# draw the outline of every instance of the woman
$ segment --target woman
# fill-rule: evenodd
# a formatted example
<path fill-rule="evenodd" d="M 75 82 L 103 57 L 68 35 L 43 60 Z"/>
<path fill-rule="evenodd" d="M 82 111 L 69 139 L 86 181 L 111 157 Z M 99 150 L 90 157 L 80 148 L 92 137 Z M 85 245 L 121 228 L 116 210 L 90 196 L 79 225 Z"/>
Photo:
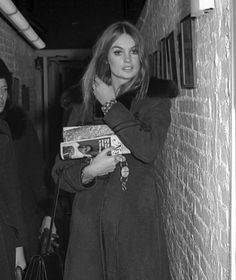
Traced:
<path fill-rule="evenodd" d="M 26 264 L 23 247 L 25 244 L 25 231 L 22 213 L 21 196 L 20 198 L 18 176 L 17 172 L 13 146 L 9 128 L 6 122 L 0 120 L 0 193 L 0 246 L 1 250 L 0 257 L 0 262 L 1 280 L 15 280 L 15 267 L 19 266 L 25 270 Z M 5 90 L 5 85 L 2 84 L 2 80 L 0 78 L 0 105 L 2 100 L 2 94 Z"/>
<path fill-rule="evenodd" d="M 44 170 L 44 165 L 41 148 L 36 132 L 31 121 L 24 110 L 20 107 L 12 104 L 10 99 L 11 85 L 11 74 L 5 63 L 0 58 L 0 80 L 1 84 L 4 89 L 0 105 L 0 119 L 5 120 L 9 126 L 13 141 L 14 151 L 17 163 L 17 170 L 20 183 L 19 185 L 23 208 L 23 216 L 26 228 L 26 235 L 27 243 L 25 247 L 25 255 L 28 262 L 32 256 L 38 252 L 39 240 L 39 232 L 42 219 L 45 213 L 44 213 L 46 197 L 46 189 L 43 182 Z"/>
<path fill-rule="evenodd" d="M 85 160 L 63 161 L 57 160 L 53 170 L 53 175 L 56 181 L 61 171 L 61 185 L 65 189 L 76 193 L 73 205 L 70 237 L 65 266 L 65 280 L 95 280 L 106 279 L 111 280 L 120 279 L 124 280 L 169 279 L 168 263 L 161 228 L 161 221 L 158 207 L 154 171 L 154 162 L 157 155 L 161 153 L 170 123 L 170 109 L 171 103 L 169 98 L 177 96 L 178 90 L 175 84 L 170 81 L 160 80 L 152 77 L 149 82 L 148 61 L 143 40 L 138 30 L 128 22 L 116 22 L 106 29 L 95 46 L 93 57 L 82 79 L 82 85 L 84 101 L 84 123 L 91 119 L 89 113 L 95 100 L 99 103 L 104 114 L 103 122 L 113 130 L 132 153 L 127 155 L 111 155 L 112 148 L 105 149 L 100 153 L 88 164 Z"/>

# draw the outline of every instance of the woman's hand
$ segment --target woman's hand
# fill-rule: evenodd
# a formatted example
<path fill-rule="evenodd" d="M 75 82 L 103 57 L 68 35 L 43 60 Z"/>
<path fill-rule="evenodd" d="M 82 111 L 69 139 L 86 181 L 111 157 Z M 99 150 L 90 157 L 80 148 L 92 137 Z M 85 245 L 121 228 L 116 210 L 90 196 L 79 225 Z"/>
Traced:
<path fill-rule="evenodd" d="M 101 78 L 96 77 L 94 83 L 92 87 L 93 87 L 94 95 L 96 99 L 100 102 L 100 104 L 104 105 L 105 103 L 115 99 L 116 98 L 115 93 L 115 92 L 112 86 L 109 86 L 100 79 Z"/>
<path fill-rule="evenodd" d="M 45 228 L 50 229 L 51 219 L 51 217 L 49 216 L 45 216 L 43 219 L 40 229 L 40 234 L 42 234 Z M 56 234 L 57 232 L 57 230 L 54 221 L 53 223 L 52 230 L 52 234 Z"/>
<path fill-rule="evenodd" d="M 26 260 L 25 260 L 23 247 L 16 247 L 15 252 L 16 252 L 15 257 L 16 255 L 15 262 L 15 267 L 20 266 L 22 269 L 23 271 L 26 267 Z"/>
<path fill-rule="evenodd" d="M 105 175 L 114 171 L 116 167 L 116 164 L 120 161 L 117 159 L 117 155 L 111 155 L 111 151 L 115 148 L 111 147 L 109 148 L 107 148 L 102 151 L 94 158 L 90 164 L 91 165 L 86 166 L 83 171 L 85 177 L 91 179 L 97 176 L 101 176 Z"/>

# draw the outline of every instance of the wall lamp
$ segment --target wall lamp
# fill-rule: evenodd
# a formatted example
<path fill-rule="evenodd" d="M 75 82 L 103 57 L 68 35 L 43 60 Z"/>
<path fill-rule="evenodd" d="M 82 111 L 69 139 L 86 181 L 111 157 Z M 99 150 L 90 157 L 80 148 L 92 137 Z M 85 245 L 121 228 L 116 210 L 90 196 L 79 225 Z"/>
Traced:
<path fill-rule="evenodd" d="M 214 1 L 215 0 L 191 0 L 191 17 L 198 17 L 207 13 L 211 10 L 213 10 L 215 6 Z"/>
<path fill-rule="evenodd" d="M 11 0 L 0 0 L 0 8 L 3 14 L 16 28 L 34 47 L 38 49 L 42 49 L 45 48 L 45 44 L 42 40 L 36 33 L 25 18 L 20 12 Z"/>

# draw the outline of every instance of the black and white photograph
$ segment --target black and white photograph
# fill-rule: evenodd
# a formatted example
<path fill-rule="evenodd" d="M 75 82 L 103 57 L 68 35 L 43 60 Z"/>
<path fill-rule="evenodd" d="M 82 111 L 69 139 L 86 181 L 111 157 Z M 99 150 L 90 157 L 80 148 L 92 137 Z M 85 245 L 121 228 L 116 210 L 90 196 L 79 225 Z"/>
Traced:
<path fill-rule="evenodd" d="M 196 81 L 195 71 L 195 49 L 193 33 L 193 19 L 189 16 L 188 16 L 181 21 L 180 26 L 180 38 L 181 42 L 180 44 L 181 48 L 180 53 L 181 51 L 181 79 L 182 87 L 185 88 L 193 88 L 197 85 L 195 85 Z"/>
<path fill-rule="evenodd" d="M 236 53 L 236 0 L 85 0 L 0 0 L 0 280 L 236 280 Z"/>
<path fill-rule="evenodd" d="M 177 65 L 177 52 L 176 39 L 174 31 L 172 31 L 167 37 L 166 41 L 167 43 L 167 53 L 169 69 L 169 75 L 172 80 L 174 80 L 177 85 L 179 84 L 179 69 Z"/>

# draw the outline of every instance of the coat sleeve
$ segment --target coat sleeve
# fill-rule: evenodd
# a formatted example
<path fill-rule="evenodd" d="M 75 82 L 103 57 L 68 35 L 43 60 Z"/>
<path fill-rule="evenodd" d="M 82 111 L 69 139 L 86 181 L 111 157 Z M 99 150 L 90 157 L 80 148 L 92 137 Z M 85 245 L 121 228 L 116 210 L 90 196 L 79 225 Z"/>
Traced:
<path fill-rule="evenodd" d="M 78 159 L 66 160 L 62 160 L 58 154 L 57 156 L 54 165 L 52 169 L 52 177 L 54 181 L 57 185 L 59 179 L 60 181 L 60 187 L 64 190 L 68 192 L 74 193 L 79 191 L 88 190 L 93 187 L 95 181 L 88 185 L 84 185 L 81 181 L 81 172 L 83 168 L 87 165 L 88 165 L 87 159 Z M 80 104 L 74 104 L 73 109 L 70 115 L 67 123 L 66 126 L 73 126 L 78 125 L 78 120 L 81 120 L 82 117 L 81 112 L 82 112 Z"/>
<path fill-rule="evenodd" d="M 88 190 L 94 185 L 88 184 L 90 185 L 84 185 L 81 181 L 81 173 L 82 169 L 89 163 L 84 159 L 62 160 L 60 159 L 59 154 L 56 158 L 55 163 L 52 170 L 52 177 L 55 183 L 60 183 L 60 186 L 63 190 L 74 193 L 78 191 L 87 190 Z"/>
<path fill-rule="evenodd" d="M 2 172 L 1 177 L 2 182 L 1 189 L 1 197 L 4 202 L 4 206 L 2 203 L 1 212 L 3 209 L 2 215 L 4 222 L 8 225 L 14 228 L 16 233 L 16 242 L 15 246 L 22 246 L 26 244 L 26 232 L 24 220 L 23 216 L 21 196 L 19 185 L 19 180 L 17 170 L 16 159 L 15 157 L 13 144 L 9 128 L 6 124 L 1 122 L 0 127 L 0 141 L 1 145 L 0 154 L 0 164 L 2 169 L 0 173 Z"/>
<path fill-rule="evenodd" d="M 126 147 L 130 149 L 133 156 L 142 161 L 148 163 L 153 161 L 156 157 L 157 153 L 161 150 L 164 143 L 171 120 L 170 111 L 171 101 L 167 98 L 154 99 L 154 97 L 140 114 L 138 111 L 133 114 L 124 105 L 119 102 L 113 105 L 109 112 L 105 115 L 104 119 L 106 123 L 117 135 Z"/>
<path fill-rule="evenodd" d="M 30 173 L 29 171 L 28 175 L 28 179 L 36 200 L 37 204 L 41 209 L 44 212 L 42 208 L 44 208 L 47 197 L 48 189 L 47 191 L 46 185 L 44 181 L 45 171 L 45 163 L 44 163 L 42 150 L 37 133 L 31 121 L 29 121 L 28 126 L 25 137 L 26 141 L 24 142 L 27 144 L 28 148 L 28 154 L 27 158 L 28 160 Z"/>

